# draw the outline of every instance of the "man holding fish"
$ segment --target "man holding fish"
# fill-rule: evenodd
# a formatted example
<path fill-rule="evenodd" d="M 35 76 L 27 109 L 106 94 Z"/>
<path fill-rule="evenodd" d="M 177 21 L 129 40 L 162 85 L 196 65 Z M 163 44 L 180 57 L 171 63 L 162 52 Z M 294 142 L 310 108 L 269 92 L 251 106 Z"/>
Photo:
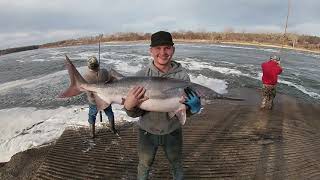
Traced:
<path fill-rule="evenodd" d="M 177 116 L 173 116 L 166 112 L 152 112 L 140 109 L 138 105 L 149 98 L 145 95 L 146 89 L 142 86 L 136 86 L 130 90 L 124 102 L 124 107 L 128 115 L 132 117 L 140 117 L 138 122 L 139 128 L 138 153 L 139 159 L 137 179 L 148 179 L 149 172 L 154 160 L 158 147 L 162 146 L 167 158 L 170 163 L 173 176 L 174 179 L 183 179 L 182 150 L 182 131 L 181 124 Z M 178 62 L 172 61 L 172 56 L 174 55 L 175 49 L 170 32 L 160 31 L 152 34 L 151 38 L 150 53 L 153 59 L 153 60 L 147 68 L 137 73 L 137 76 L 166 77 L 168 78 L 179 79 L 186 81 L 191 81 L 185 69 Z M 200 112 L 201 106 L 200 99 L 196 93 L 188 87 L 185 90 L 187 97 L 181 99 L 181 103 L 186 104 L 189 114 Z"/>
<path fill-rule="evenodd" d="M 153 59 L 148 68 L 137 73 L 138 76 L 132 76 L 124 77 L 115 72 L 118 78 L 117 80 L 103 84 L 89 84 L 81 75 L 67 56 L 65 61 L 68 71 L 70 79 L 70 87 L 58 96 L 61 98 L 72 97 L 88 91 L 92 92 L 98 110 L 103 110 L 113 103 L 124 105 L 124 108 L 129 116 L 134 117 L 140 117 L 138 123 L 139 127 L 139 141 L 138 150 L 139 156 L 138 175 L 138 179 L 147 179 L 152 164 L 156 153 L 159 146 L 162 146 L 167 157 L 170 163 L 174 179 L 183 179 L 182 152 L 182 130 L 181 126 L 185 123 L 187 115 L 197 114 L 201 109 L 201 104 L 200 97 L 206 102 L 210 102 L 216 99 L 220 99 L 242 101 L 240 99 L 225 97 L 209 88 L 195 83 L 191 82 L 185 69 L 178 63 L 171 60 L 175 50 L 174 44 L 170 33 L 164 31 L 160 31 L 153 34 L 151 37 L 150 53 Z"/>

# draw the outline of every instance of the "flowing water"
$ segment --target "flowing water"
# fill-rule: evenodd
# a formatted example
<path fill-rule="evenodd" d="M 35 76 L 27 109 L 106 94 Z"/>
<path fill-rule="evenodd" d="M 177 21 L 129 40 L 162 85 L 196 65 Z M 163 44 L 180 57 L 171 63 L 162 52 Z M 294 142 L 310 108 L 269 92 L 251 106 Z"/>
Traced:
<path fill-rule="evenodd" d="M 98 56 L 98 45 L 86 45 L 69 47 L 33 50 L 0 56 L 0 120 L 1 124 L 0 131 L 0 161 L 8 161 L 14 153 L 50 142 L 59 137 L 66 126 L 87 126 L 86 96 L 82 95 L 66 100 L 57 99 L 56 96 L 63 90 L 68 87 L 69 79 L 64 63 L 64 54 L 67 54 L 82 74 L 85 70 L 87 57 L 93 55 Z M 261 88 L 261 63 L 278 51 L 278 49 L 249 46 L 225 45 L 192 43 L 182 44 L 177 43 L 174 60 L 178 61 L 187 69 L 192 81 L 209 87 L 220 93 L 227 93 L 229 89 L 245 87 L 250 88 Z M 278 92 L 294 97 L 299 100 L 311 103 L 320 103 L 320 55 L 290 50 L 283 50 L 281 57 L 281 64 L 284 70 L 279 79 Z M 133 75 L 151 61 L 148 44 L 127 44 L 105 44 L 101 46 L 101 67 L 112 68 L 127 76 Z M 126 116 L 119 106 L 115 106 L 116 121 L 120 119 L 128 121 L 133 119 Z"/>

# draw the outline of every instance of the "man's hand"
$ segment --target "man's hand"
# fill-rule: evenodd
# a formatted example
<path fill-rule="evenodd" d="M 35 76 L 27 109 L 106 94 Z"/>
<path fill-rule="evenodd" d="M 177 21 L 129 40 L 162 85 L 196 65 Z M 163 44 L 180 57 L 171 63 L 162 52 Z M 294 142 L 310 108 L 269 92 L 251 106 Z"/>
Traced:
<path fill-rule="evenodd" d="M 200 97 L 196 94 L 198 93 L 194 92 L 191 88 L 188 87 L 184 89 L 185 93 L 187 97 L 186 97 L 184 102 L 182 103 L 185 104 L 187 106 L 188 106 L 189 109 L 192 114 L 198 113 L 201 109 L 201 102 Z"/>
<path fill-rule="evenodd" d="M 144 96 L 146 89 L 140 86 L 136 86 L 129 91 L 127 96 L 124 102 L 124 105 L 125 109 L 130 110 L 131 110 L 135 107 L 140 104 L 144 101 L 148 99 L 149 98 Z"/>
<path fill-rule="evenodd" d="M 277 61 L 278 66 L 281 68 L 282 68 L 280 61 Z"/>

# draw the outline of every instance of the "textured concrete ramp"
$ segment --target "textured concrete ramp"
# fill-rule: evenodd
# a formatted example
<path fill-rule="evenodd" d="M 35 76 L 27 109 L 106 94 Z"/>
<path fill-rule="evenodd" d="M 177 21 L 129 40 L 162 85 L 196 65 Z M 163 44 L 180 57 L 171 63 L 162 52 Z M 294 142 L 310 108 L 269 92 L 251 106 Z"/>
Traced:
<path fill-rule="evenodd" d="M 310 179 L 320 179 L 320 110 L 319 105 L 302 104 L 286 96 L 278 96 L 275 108 L 272 112 L 259 110 L 255 104 L 259 96 L 248 92 L 247 96 L 253 100 L 246 103 L 217 103 L 207 107 L 205 112 L 191 118 L 184 127 L 184 159 L 185 179 Z M 137 134 L 137 127 L 131 123 L 121 128 L 121 136 L 117 137 L 107 129 L 99 129 L 97 138 L 93 140 L 89 138 L 87 129 L 70 129 L 65 131 L 54 147 L 49 153 L 45 161 L 38 170 L 34 179 L 136 179 L 136 169 L 138 161 L 136 148 Z M 149 179 L 171 179 L 170 168 L 162 149 L 159 148 Z"/>

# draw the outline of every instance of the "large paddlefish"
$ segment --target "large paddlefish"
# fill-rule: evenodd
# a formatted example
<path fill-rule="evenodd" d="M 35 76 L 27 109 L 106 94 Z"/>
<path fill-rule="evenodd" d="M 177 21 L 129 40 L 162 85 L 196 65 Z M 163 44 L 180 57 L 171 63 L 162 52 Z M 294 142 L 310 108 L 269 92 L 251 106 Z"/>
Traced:
<path fill-rule="evenodd" d="M 59 95 L 60 98 L 70 97 L 78 95 L 85 91 L 89 91 L 93 92 L 98 109 L 102 110 L 109 106 L 111 103 L 123 104 L 126 97 L 130 89 L 136 86 L 141 86 L 145 88 L 146 92 L 145 94 L 149 99 L 143 102 L 138 107 L 147 111 L 168 112 L 170 117 L 176 115 L 181 123 L 184 124 L 186 119 L 186 105 L 181 103 L 181 97 L 185 95 L 184 89 L 188 87 L 195 91 L 200 96 L 202 100 L 224 99 L 235 100 L 241 100 L 239 99 L 227 98 L 204 86 L 194 83 L 176 79 L 160 77 L 136 77 L 138 76 L 125 77 L 106 84 L 88 84 L 75 67 L 67 56 L 65 62 L 69 75 L 71 83 L 68 89 Z"/>

